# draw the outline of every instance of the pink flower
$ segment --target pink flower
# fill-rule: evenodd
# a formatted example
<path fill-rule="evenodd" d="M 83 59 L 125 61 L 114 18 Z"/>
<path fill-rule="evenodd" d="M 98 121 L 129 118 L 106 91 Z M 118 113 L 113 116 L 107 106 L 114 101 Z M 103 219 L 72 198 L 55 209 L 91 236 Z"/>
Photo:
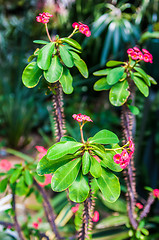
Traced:
<path fill-rule="evenodd" d="M 149 62 L 149 55 L 148 54 L 144 54 L 143 56 L 143 60 L 146 62 Z"/>
<path fill-rule="evenodd" d="M 140 52 L 140 49 L 136 47 L 133 47 L 134 51 L 139 52 Z"/>
<path fill-rule="evenodd" d="M 139 60 L 143 60 L 143 53 L 142 52 L 138 52 L 137 56 L 138 54 L 138 58 Z"/>
<path fill-rule="evenodd" d="M 48 185 L 49 184 L 51 184 L 52 175 L 50 174 L 46 174 L 44 175 L 45 177 L 45 181 L 43 183 L 39 182 L 39 185 L 42 187 L 44 187 Z"/>
<path fill-rule="evenodd" d="M 135 149 L 135 146 L 133 142 L 129 136 L 129 148 L 133 153 Z"/>
<path fill-rule="evenodd" d="M 159 189 L 154 189 L 153 192 L 154 197 L 159 198 Z"/>
<path fill-rule="evenodd" d="M 144 49 L 142 49 L 143 52 L 147 54 L 150 54 L 148 50 Z"/>
<path fill-rule="evenodd" d="M 41 223 L 42 223 L 42 218 L 38 218 L 38 222 Z"/>
<path fill-rule="evenodd" d="M 120 164 L 122 160 L 121 158 L 121 154 L 115 154 L 113 157 L 115 163 Z"/>
<path fill-rule="evenodd" d="M 125 161 L 126 159 L 126 161 L 129 159 L 129 155 L 126 149 L 124 149 L 121 154 L 121 158 Z"/>
<path fill-rule="evenodd" d="M 75 28 L 79 28 L 79 23 L 75 22 L 72 24 L 73 29 L 74 28 L 75 30 Z"/>
<path fill-rule="evenodd" d="M 0 168 L 6 171 L 9 171 L 10 170 L 12 166 L 11 162 L 7 161 L 9 160 L 3 159 L 2 159 L 0 163 Z"/>
<path fill-rule="evenodd" d="M 72 207 L 71 210 L 74 214 L 75 213 L 77 212 L 79 208 L 79 204 L 76 204 L 76 206 Z"/>
<path fill-rule="evenodd" d="M 135 51 L 131 48 L 130 47 L 127 51 L 128 54 L 130 54 L 134 52 Z"/>
<path fill-rule="evenodd" d="M 39 22 L 45 23 L 44 24 L 49 22 L 50 17 L 53 17 L 53 15 L 48 13 L 48 12 L 45 13 L 44 11 L 43 13 L 39 13 L 39 16 L 36 17 L 36 21 Z"/>
<path fill-rule="evenodd" d="M 92 221 L 94 222 L 98 222 L 99 220 L 99 212 L 98 211 L 94 211 L 94 216 L 93 214 Z"/>
<path fill-rule="evenodd" d="M 136 52 L 132 52 L 131 57 L 133 60 L 137 60 L 138 58 L 138 54 Z"/>
<path fill-rule="evenodd" d="M 143 205 L 140 203 L 136 203 L 136 207 L 139 209 L 143 209 Z"/>
<path fill-rule="evenodd" d="M 47 149 L 46 149 L 42 146 L 35 146 L 35 147 L 39 153 L 38 157 L 40 161 L 47 153 Z"/>
<path fill-rule="evenodd" d="M 39 225 L 37 222 L 33 222 L 32 225 L 35 229 L 38 229 Z"/>
<path fill-rule="evenodd" d="M 153 63 L 152 61 L 153 59 L 152 55 L 150 54 L 148 50 L 144 49 L 142 49 L 143 53 L 141 52 L 139 48 L 135 47 L 132 48 L 134 49 L 130 48 L 127 50 L 128 55 L 130 55 L 133 60 L 141 60 L 139 61 L 144 60 L 142 61 Z"/>
<path fill-rule="evenodd" d="M 74 119 L 75 120 L 79 122 L 93 122 L 90 117 L 86 115 L 82 115 L 81 113 L 77 114 L 73 114 L 72 116 Z"/>

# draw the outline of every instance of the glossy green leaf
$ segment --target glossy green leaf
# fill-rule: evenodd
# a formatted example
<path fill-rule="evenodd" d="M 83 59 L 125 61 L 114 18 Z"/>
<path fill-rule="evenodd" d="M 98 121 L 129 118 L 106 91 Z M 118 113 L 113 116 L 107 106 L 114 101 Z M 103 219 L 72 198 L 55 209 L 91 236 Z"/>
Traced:
<path fill-rule="evenodd" d="M 112 172 L 108 171 L 107 170 L 102 168 L 102 173 L 101 177 L 100 177 L 96 179 L 98 186 L 101 191 L 103 195 L 106 200 L 106 201 L 110 202 L 114 202 L 119 198 L 120 194 L 120 184 L 118 178 Z"/>
<path fill-rule="evenodd" d="M 52 42 L 50 43 L 49 43 L 39 50 L 37 61 L 37 63 L 38 67 L 42 69 L 43 70 L 48 70 L 49 66 L 50 67 L 52 56 L 54 50 L 55 44 L 56 43 Z"/>
<path fill-rule="evenodd" d="M 88 78 L 89 74 L 87 66 L 85 62 L 81 59 L 80 60 L 74 59 L 74 63 L 76 67 L 77 67 L 79 71 L 82 75 L 83 77 Z"/>
<path fill-rule="evenodd" d="M 72 54 L 72 51 L 79 53 L 81 53 L 81 50 L 79 50 L 67 44 L 65 44 L 65 47 L 69 50 L 70 50 Z"/>
<path fill-rule="evenodd" d="M 85 175 L 89 172 L 91 164 L 90 156 L 88 151 L 85 151 L 82 157 L 82 171 L 83 175 Z"/>
<path fill-rule="evenodd" d="M 22 172 L 23 167 L 21 167 L 16 169 L 15 169 L 13 173 L 10 178 L 10 183 L 13 184 L 19 177 Z"/>
<path fill-rule="evenodd" d="M 53 161 L 48 160 L 46 156 L 46 155 L 38 162 L 37 169 L 37 173 L 40 175 L 48 174 L 53 173 L 60 167 L 72 160 L 75 158 L 71 155 L 67 155 L 63 157 Z"/>
<path fill-rule="evenodd" d="M 81 60 L 81 57 L 79 56 L 80 55 L 75 52 L 71 51 L 70 52 L 73 58 L 77 60 Z"/>
<path fill-rule="evenodd" d="M 101 220 L 96 226 L 97 229 L 102 229 L 110 227 L 115 227 L 123 225 L 127 225 L 125 224 L 129 223 L 129 221 L 128 216 L 124 215 L 118 215 L 116 216 L 109 216 Z"/>
<path fill-rule="evenodd" d="M 66 189 L 73 183 L 77 176 L 81 165 L 81 158 L 78 158 L 64 165 L 57 169 L 52 178 L 51 186 L 53 190 L 54 191 L 58 191 L 56 192 L 62 191 Z"/>
<path fill-rule="evenodd" d="M 34 40 L 33 43 L 40 44 L 48 44 L 49 42 L 48 41 L 40 40 Z"/>
<path fill-rule="evenodd" d="M 73 39 L 69 38 L 62 38 L 60 39 L 63 43 L 64 42 L 72 46 L 73 47 L 74 47 L 80 50 L 82 49 L 79 43 Z"/>
<path fill-rule="evenodd" d="M 107 62 L 106 65 L 108 67 L 112 67 L 117 66 L 125 63 L 120 61 L 115 61 L 111 60 Z"/>
<path fill-rule="evenodd" d="M 69 188 L 69 197 L 71 201 L 75 202 L 80 203 L 84 201 L 85 201 L 88 196 L 90 188 L 89 189 L 88 178 L 87 176 L 83 176 L 81 171 L 80 171 L 76 179 Z"/>
<path fill-rule="evenodd" d="M 59 44 L 60 55 L 62 60 L 66 66 L 70 68 L 74 66 L 74 61 L 72 56 L 68 49 L 64 46 L 60 45 Z"/>
<path fill-rule="evenodd" d="M 19 180 L 16 185 L 16 194 L 20 196 L 26 195 L 29 191 L 29 189 L 26 185 L 25 183 L 24 176 L 21 176 Z"/>
<path fill-rule="evenodd" d="M 142 69 L 138 67 L 134 67 L 134 68 L 141 76 L 144 80 L 147 85 L 150 86 L 151 84 L 148 76 L 143 69 Z"/>
<path fill-rule="evenodd" d="M 145 82 L 140 78 L 135 76 L 133 78 L 135 84 L 141 93 L 146 97 L 148 97 L 149 93 L 149 89 Z"/>
<path fill-rule="evenodd" d="M 152 76 L 148 75 L 149 79 L 151 84 L 157 85 L 157 82 Z"/>
<path fill-rule="evenodd" d="M 27 185 L 29 186 L 33 184 L 33 177 L 29 170 L 27 169 L 25 169 L 24 174 L 24 178 Z"/>
<path fill-rule="evenodd" d="M 61 136 L 60 142 L 73 141 L 77 142 L 73 137 L 67 136 L 63 136 L 62 138 Z"/>
<path fill-rule="evenodd" d="M 31 55 L 28 59 L 29 64 L 36 56 L 37 58 L 37 55 L 33 55 L 35 54 Z"/>
<path fill-rule="evenodd" d="M 106 77 L 102 77 L 104 78 L 99 79 L 94 85 L 93 87 L 95 91 L 109 90 L 112 86 L 113 85 L 109 85 L 107 82 Z"/>
<path fill-rule="evenodd" d="M 8 182 L 8 177 L 3 179 L 0 181 L 0 193 L 2 193 L 6 190 Z"/>
<path fill-rule="evenodd" d="M 38 83 L 42 74 L 42 70 L 38 67 L 36 62 L 31 62 L 31 63 L 27 65 L 23 72 L 22 77 L 22 81 L 25 86 L 29 88 L 31 88 L 35 87 Z"/>
<path fill-rule="evenodd" d="M 129 96 L 130 94 L 130 92 L 128 90 L 129 86 L 127 80 L 125 80 L 123 81 L 118 83 L 113 86 L 110 91 L 109 95 L 109 99 L 112 105 L 116 106 L 120 106 L 124 104 Z"/>
<path fill-rule="evenodd" d="M 128 105 L 128 107 L 130 110 L 134 115 L 138 115 L 140 113 L 139 109 L 135 106 L 131 105 Z"/>
<path fill-rule="evenodd" d="M 109 85 L 112 85 L 118 82 L 122 77 L 124 73 L 125 69 L 124 67 L 118 67 L 113 69 L 108 73 L 107 77 L 107 81 Z"/>
<path fill-rule="evenodd" d="M 94 76 L 104 76 L 108 74 L 111 70 L 112 69 L 102 69 L 104 70 L 100 70 L 93 73 Z"/>
<path fill-rule="evenodd" d="M 60 77 L 59 81 L 61 84 L 62 88 L 64 92 L 64 93 L 69 94 L 71 94 L 73 92 L 73 88 L 72 85 L 73 79 L 70 73 L 69 68 L 68 70 L 65 66 L 63 69 L 63 72 L 61 78 Z"/>
<path fill-rule="evenodd" d="M 83 144 L 78 142 L 70 141 L 66 141 L 68 142 L 59 142 L 55 144 L 51 147 L 48 149 L 47 154 L 47 158 L 50 160 L 55 160 L 64 156 L 68 154 L 72 154 L 74 153 L 83 146 Z"/>
<path fill-rule="evenodd" d="M 102 169 L 100 164 L 94 157 L 90 155 L 91 162 L 90 173 L 94 178 L 99 178 L 100 177 L 102 173 Z"/>
<path fill-rule="evenodd" d="M 46 71 L 44 71 L 44 76 L 47 81 L 51 83 L 53 83 L 59 80 L 61 77 L 63 73 L 63 67 L 58 56 L 56 54 L 52 59 L 49 69 Z"/>
<path fill-rule="evenodd" d="M 87 140 L 91 143 L 109 144 L 118 143 L 119 141 L 118 137 L 112 132 L 108 130 L 101 130 L 92 137 Z"/>

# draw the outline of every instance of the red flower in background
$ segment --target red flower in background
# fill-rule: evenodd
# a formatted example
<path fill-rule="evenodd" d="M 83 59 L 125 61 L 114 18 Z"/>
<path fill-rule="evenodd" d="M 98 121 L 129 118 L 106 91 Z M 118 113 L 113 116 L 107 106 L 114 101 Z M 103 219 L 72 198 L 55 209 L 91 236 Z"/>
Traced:
<path fill-rule="evenodd" d="M 9 171 L 10 170 L 12 166 L 11 162 L 5 159 L 2 159 L 0 162 L 0 169 L 7 171 Z"/>

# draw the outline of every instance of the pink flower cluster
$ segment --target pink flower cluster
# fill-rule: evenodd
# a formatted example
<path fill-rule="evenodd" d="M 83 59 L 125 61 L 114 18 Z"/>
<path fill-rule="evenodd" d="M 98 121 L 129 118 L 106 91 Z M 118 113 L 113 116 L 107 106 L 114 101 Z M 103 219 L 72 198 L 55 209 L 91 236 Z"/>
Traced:
<path fill-rule="evenodd" d="M 153 192 L 154 197 L 159 198 L 159 189 L 154 189 Z"/>
<path fill-rule="evenodd" d="M 93 122 L 89 116 L 81 114 L 81 113 L 77 114 L 73 114 L 72 116 L 74 119 L 75 120 L 79 122 Z"/>
<path fill-rule="evenodd" d="M 77 23 L 78 22 L 74 22 L 72 25 L 73 28 L 75 29 L 79 29 L 79 31 L 87 37 L 90 37 L 91 36 L 91 32 L 89 28 L 86 24 L 82 24 L 81 22 Z"/>
<path fill-rule="evenodd" d="M 143 209 L 143 205 L 140 203 L 136 203 L 136 207 L 139 209 Z"/>
<path fill-rule="evenodd" d="M 127 51 L 128 55 L 130 55 L 133 60 L 144 60 L 142 61 L 153 63 L 153 57 L 149 52 L 148 50 L 144 49 L 142 49 L 142 53 L 139 48 L 135 47 L 131 48 L 130 47 Z"/>
<path fill-rule="evenodd" d="M 9 171 L 10 170 L 12 166 L 11 162 L 7 161 L 9 160 L 3 159 L 0 161 L 0 169 L 4 170 L 5 171 Z"/>
<path fill-rule="evenodd" d="M 33 228 L 38 229 L 39 227 L 39 223 L 42 223 L 42 218 L 38 218 L 38 222 L 33 222 L 32 224 Z"/>
<path fill-rule="evenodd" d="M 53 17 L 53 15 L 46 12 L 46 14 L 44 11 L 43 13 L 39 13 L 39 16 L 36 17 L 36 21 L 39 22 L 44 23 L 44 24 L 49 22 L 50 17 Z"/>
<path fill-rule="evenodd" d="M 115 154 L 113 158 L 115 163 L 119 164 L 122 169 L 126 168 L 129 163 L 132 156 L 134 152 L 134 148 L 135 148 L 133 141 L 129 138 L 129 145 L 127 149 L 123 149 L 122 153 L 120 154 Z"/>

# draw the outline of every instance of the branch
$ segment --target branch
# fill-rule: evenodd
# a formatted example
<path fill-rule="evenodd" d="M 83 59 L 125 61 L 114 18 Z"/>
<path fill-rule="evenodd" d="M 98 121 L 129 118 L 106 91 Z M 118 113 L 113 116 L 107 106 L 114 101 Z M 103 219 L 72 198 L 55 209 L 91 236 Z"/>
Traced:
<path fill-rule="evenodd" d="M 43 203 L 44 208 L 46 217 L 47 217 L 48 221 L 50 224 L 51 228 L 55 234 L 56 238 L 58 239 L 62 239 L 57 229 L 55 222 L 55 215 L 53 211 L 52 207 L 49 201 L 46 193 L 44 189 L 39 185 L 35 179 L 34 180 L 33 184 L 34 182 L 34 184 L 41 194 L 44 200 Z"/>
<path fill-rule="evenodd" d="M 152 192 L 149 194 L 149 196 L 145 205 L 143 209 L 140 214 L 139 218 L 139 222 L 140 221 L 147 216 L 147 215 L 150 211 L 151 205 L 154 203 L 155 199 Z"/>

